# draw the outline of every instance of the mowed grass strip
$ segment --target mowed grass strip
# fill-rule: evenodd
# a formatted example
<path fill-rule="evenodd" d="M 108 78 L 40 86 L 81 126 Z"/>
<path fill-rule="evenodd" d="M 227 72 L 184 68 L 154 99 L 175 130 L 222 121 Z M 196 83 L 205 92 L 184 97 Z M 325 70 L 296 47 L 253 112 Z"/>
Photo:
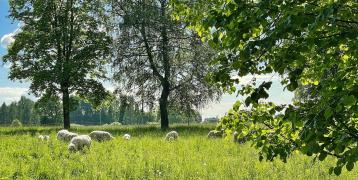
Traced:
<path fill-rule="evenodd" d="M 69 153 L 67 149 L 68 143 L 61 142 L 56 139 L 56 128 L 37 128 L 41 132 L 50 132 L 51 138 L 50 142 L 42 142 L 37 139 L 35 126 L 29 134 L 23 128 L 0 130 L 0 132 L 13 132 L 0 134 L 0 179 L 18 178 L 23 179 L 358 179 L 358 167 L 351 172 L 344 170 L 341 176 L 329 175 L 327 169 L 336 162 L 332 157 L 323 162 L 314 162 L 312 158 L 297 154 L 293 155 L 286 164 L 278 160 L 273 162 L 258 162 L 258 152 L 248 144 L 239 145 L 223 139 L 208 139 L 206 135 L 211 126 L 176 126 L 172 127 L 179 132 L 179 140 L 175 142 L 165 142 L 164 137 L 166 132 L 154 127 L 112 127 L 103 129 L 102 127 L 76 127 L 71 131 L 86 133 L 94 129 L 108 130 L 114 134 L 116 138 L 112 141 L 103 143 L 93 142 L 91 148 L 81 153 Z M 131 133 L 132 137 L 128 142 L 120 137 L 127 132 Z"/>

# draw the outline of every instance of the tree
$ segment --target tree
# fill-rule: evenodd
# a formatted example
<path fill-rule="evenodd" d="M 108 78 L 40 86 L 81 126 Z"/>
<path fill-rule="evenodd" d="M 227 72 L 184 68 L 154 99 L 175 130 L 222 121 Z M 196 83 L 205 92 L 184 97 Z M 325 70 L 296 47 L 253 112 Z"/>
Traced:
<path fill-rule="evenodd" d="M 161 124 L 161 128 L 165 129 L 169 127 L 168 111 L 169 102 L 180 102 L 182 97 L 189 101 L 185 101 L 185 107 L 193 108 L 193 106 L 199 107 L 220 96 L 220 90 L 205 81 L 205 77 L 206 73 L 213 70 L 215 66 L 209 66 L 209 59 L 214 56 L 213 50 L 201 43 L 196 34 L 185 29 L 185 24 L 179 21 L 172 20 L 170 16 L 171 10 L 166 0 L 142 0 L 138 1 L 128 0 L 117 0 L 112 3 L 113 16 L 115 20 L 113 27 L 116 39 L 114 46 L 115 58 L 113 66 L 115 70 L 114 79 L 120 84 L 120 88 L 127 90 L 147 104 L 148 107 L 153 106 L 152 102 L 158 100 L 159 104 Z"/>
<path fill-rule="evenodd" d="M 35 103 L 34 112 L 32 113 L 36 114 L 39 119 L 39 123 L 43 125 L 57 125 L 62 123 L 61 117 L 63 116 L 63 112 L 61 108 L 62 105 L 59 98 L 56 96 L 44 96 Z"/>
<path fill-rule="evenodd" d="M 358 140 L 358 92 L 358 84 L 356 80 L 358 49 L 357 39 L 358 35 L 358 3 L 354 1 L 330 1 L 322 0 L 310 1 L 306 0 L 298 1 L 253 1 L 239 0 L 217 1 L 213 0 L 207 1 L 190 1 L 174 0 L 173 6 L 178 10 L 173 16 L 178 19 L 185 19 L 191 28 L 195 29 L 201 37 L 220 52 L 215 62 L 220 66 L 218 71 L 212 74 L 212 80 L 219 83 L 224 87 L 231 86 L 241 80 L 232 78 L 232 74 L 236 74 L 240 77 L 250 74 L 259 74 L 276 73 L 284 77 L 282 84 L 290 91 L 303 91 L 297 87 L 310 85 L 309 91 L 303 90 L 307 94 L 293 104 L 284 107 L 275 105 L 271 103 L 260 103 L 260 99 L 268 97 L 267 90 L 271 87 L 271 82 L 264 82 L 257 88 L 251 85 L 243 87 L 239 93 L 248 97 L 245 101 L 245 105 L 251 107 L 251 111 L 243 114 L 240 108 L 241 104 L 237 103 L 221 121 L 231 130 L 241 130 L 245 136 L 249 131 L 255 133 L 250 139 L 261 152 L 260 159 L 265 155 L 268 160 L 273 160 L 276 156 L 285 161 L 294 150 L 298 150 L 310 156 L 314 155 L 320 160 L 324 160 L 328 154 L 338 159 L 336 167 L 330 168 L 330 173 L 340 174 L 343 167 L 350 171 L 358 159 L 358 148 L 356 144 Z"/>
<path fill-rule="evenodd" d="M 3 103 L 0 108 L 0 124 L 10 124 L 10 121 L 8 115 L 8 108 L 6 104 L 4 103 Z"/>
<path fill-rule="evenodd" d="M 119 99 L 120 103 L 119 119 L 119 122 L 122 124 L 124 124 L 124 117 L 126 110 L 128 106 L 128 99 L 129 97 L 125 95 L 121 94 Z"/>
<path fill-rule="evenodd" d="M 10 75 L 10 79 L 31 80 L 30 91 L 37 96 L 41 96 L 47 94 L 62 96 L 63 116 L 64 128 L 70 129 L 70 94 L 76 94 L 88 98 L 94 105 L 99 104 L 102 99 L 106 97 L 107 93 L 99 80 L 105 77 L 105 67 L 110 51 L 111 39 L 104 28 L 106 7 L 99 1 L 83 0 L 85 1 L 63 0 L 51 0 L 47 1 L 37 0 L 26 0 L 22 1 L 10 0 L 10 16 L 13 20 L 24 23 L 20 31 L 15 37 L 15 42 L 8 48 L 8 54 L 4 56 L 4 62 L 11 62 Z"/>
<path fill-rule="evenodd" d="M 31 124 L 31 116 L 34 106 L 34 102 L 31 100 L 23 96 L 21 96 L 20 101 L 19 100 L 17 104 L 17 108 L 19 115 L 19 120 L 20 120 L 22 124 Z"/>
<path fill-rule="evenodd" d="M 32 100 L 22 96 L 19 101 L 15 102 L 13 102 L 9 105 L 7 106 L 4 102 L 0 108 L 0 124 L 2 124 L 9 125 L 15 119 L 19 121 L 23 124 L 29 124 L 33 123 L 33 117 L 34 113 L 33 111 L 34 107 L 34 103 Z"/>
<path fill-rule="evenodd" d="M 18 103 L 16 102 L 12 102 L 8 107 L 8 113 L 9 123 L 10 123 L 14 120 L 18 120 L 19 118 L 19 114 Z"/>

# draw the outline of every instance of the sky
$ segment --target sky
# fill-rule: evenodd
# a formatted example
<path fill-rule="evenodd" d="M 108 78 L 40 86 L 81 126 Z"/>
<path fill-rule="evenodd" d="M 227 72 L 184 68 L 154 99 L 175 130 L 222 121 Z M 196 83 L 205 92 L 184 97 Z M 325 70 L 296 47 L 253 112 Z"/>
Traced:
<path fill-rule="evenodd" d="M 8 103 L 15 100 L 18 100 L 21 95 L 26 95 L 29 84 L 30 83 L 20 83 L 19 81 L 15 82 L 8 79 L 8 73 L 9 71 L 6 64 L 5 66 L 2 61 L 2 56 L 6 54 L 6 50 L 5 45 L 12 41 L 11 33 L 15 32 L 18 27 L 18 23 L 14 22 L 12 22 L 12 20 L 7 17 L 9 8 L 7 0 L 0 0 L 0 36 L 1 40 L 0 49 L 0 101 L 1 105 L 4 102 Z"/>
<path fill-rule="evenodd" d="M 0 36 L 1 40 L 0 49 L 0 104 L 4 103 L 8 103 L 19 100 L 22 95 L 32 98 L 35 98 L 27 93 L 30 82 L 26 82 L 12 81 L 8 79 L 8 75 L 9 71 L 7 64 L 3 64 L 2 60 L 2 56 L 6 55 L 6 46 L 15 40 L 11 37 L 17 31 L 19 27 L 18 22 L 12 22 L 12 20 L 8 18 L 9 5 L 7 0 L 0 0 Z M 293 93 L 284 90 L 283 86 L 280 83 L 281 79 L 277 76 L 270 74 L 268 75 L 253 75 L 245 76 L 239 80 L 244 84 L 248 83 L 254 76 L 256 78 L 258 83 L 265 81 L 272 80 L 273 82 L 272 86 L 269 92 L 270 96 L 268 100 L 274 102 L 278 104 L 285 104 L 290 103 L 293 97 Z M 242 100 L 244 97 L 237 96 L 236 98 L 236 94 L 224 94 L 219 102 L 214 102 L 209 104 L 202 109 L 200 111 L 203 117 L 203 118 L 212 117 L 220 117 L 224 115 L 232 106 L 237 100 Z M 110 83 L 106 82 L 105 87 L 110 90 L 113 90 L 114 88 Z"/>

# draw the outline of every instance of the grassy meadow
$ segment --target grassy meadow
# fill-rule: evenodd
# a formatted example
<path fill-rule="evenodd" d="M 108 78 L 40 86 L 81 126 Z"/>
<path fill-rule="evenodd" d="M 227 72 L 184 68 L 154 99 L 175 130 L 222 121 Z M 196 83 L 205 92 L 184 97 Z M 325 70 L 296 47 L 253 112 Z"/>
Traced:
<path fill-rule="evenodd" d="M 112 141 L 100 143 L 92 142 L 92 147 L 84 152 L 69 153 L 67 149 L 68 143 L 58 141 L 55 134 L 60 128 L 49 127 L 0 128 L 0 179 L 214 179 L 324 179 L 358 179 L 358 170 L 357 166 L 352 172 L 343 171 L 341 176 L 329 175 L 327 169 L 335 163 L 334 159 L 330 159 L 324 162 L 313 162 L 313 158 L 297 154 L 291 157 L 287 164 L 280 161 L 268 162 L 259 162 L 256 150 L 248 144 L 239 145 L 223 139 L 210 139 L 206 137 L 208 131 L 215 126 L 209 125 L 198 125 L 190 127 L 179 125 L 172 127 L 179 132 L 179 140 L 175 142 L 168 142 L 164 141 L 165 132 L 154 126 L 137 127 L 133 126 L 115 127 L 74 127 L 71 131 L 85 134 L 93 130 L 105 130 L 111 132 L 116 138 Z M 38 134 L 50 134 L 51 138 L 49 142 L 37 140 Z M 128 142 L 120 137 L 125 133 L 130 133 L 132 137 Z"/>

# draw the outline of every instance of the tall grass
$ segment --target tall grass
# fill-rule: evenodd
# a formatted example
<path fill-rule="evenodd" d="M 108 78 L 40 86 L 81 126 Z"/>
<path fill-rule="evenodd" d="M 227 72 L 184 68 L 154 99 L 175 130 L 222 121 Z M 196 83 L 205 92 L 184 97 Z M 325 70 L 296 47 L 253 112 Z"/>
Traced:
<path fill-rule="evenodd" d="M 328 174 L 328 168 L 335 164 L 334 159 L 330 158 L 324 162 L 313 162 L 313 158 L 297 154 L 291 157 L 287 164 L 279 161 L 269 162 L 258 162 L 257 151 L 251 148 L 249 144 L 240 145 L 221 139 L 210 140 L 206 138 L 207 131 L 214 126 L 207 125 L 205 126 L 176 126 L 172 127 L 179 132 L 179 140 L 175 142 L 164 142 L 164 136 L 166 132 L 152 126 L 140 127 L 131 126 L 125 127 L 76 127 L 72 131 L 83 133 L 87 133 L 94 129 L 100 129 L 112 132 L 116 137 L 113 141 L 101 143 L 93 142 L 92 147 L 84 152 L 72 153 L 67 152 L 67 143 L 56 140 L 56 132 L 59 128 L 52 127 L 0 128 L 0 179 L 18 178 L 23 179 L 358 179 L 358 171 L 356 167 L 352 173 L 344 171 L 340 177 Z M 35 137 L 38 132 L 51 134 L 51 139 L 48 143 L 40 141 Z M 120 136 L 126 133 L 132 134 L 132 139 L 128 141 L 123 140 Z"/>

